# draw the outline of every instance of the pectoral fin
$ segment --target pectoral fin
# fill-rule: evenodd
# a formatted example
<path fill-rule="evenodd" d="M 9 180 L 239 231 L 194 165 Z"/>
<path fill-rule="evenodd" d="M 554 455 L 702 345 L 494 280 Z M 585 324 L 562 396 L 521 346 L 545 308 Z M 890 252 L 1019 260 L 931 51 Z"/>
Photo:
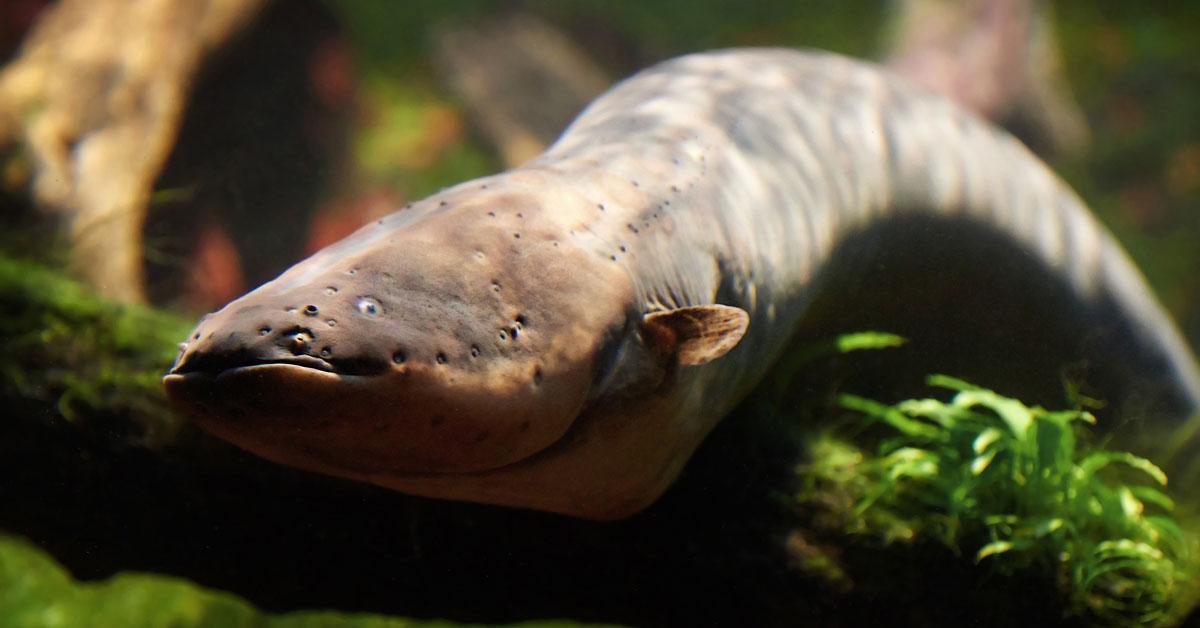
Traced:
<path fill-rule="evenodd" d="M 646 341 L 662 354 L 675 356 L 679 364 L 689 366 L 705 364 L 724 355 L 739 343 L 749 325 L 749 315 L 742 309 L 725 305 L 713 304 L 678 308 L 667 311 L 653 312 L 643 316 L 643 330 Z"/>

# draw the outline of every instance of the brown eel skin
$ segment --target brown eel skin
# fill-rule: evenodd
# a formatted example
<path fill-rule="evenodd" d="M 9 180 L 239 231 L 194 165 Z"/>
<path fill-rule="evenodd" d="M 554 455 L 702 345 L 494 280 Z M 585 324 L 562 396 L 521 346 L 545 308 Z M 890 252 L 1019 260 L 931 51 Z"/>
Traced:
<path fill-rule="evenodd" d="M 1052 285 L 1070 298 L 1054 309 L 1070 314 L 1057 356 L 1089 360 L 1116 399 L 1183 420 L 1200 408 L 1200 381 L 1194 357 L 1128 258 L 1072 191 L 1017 140 L 950 103 L 870 64 L 820 52 L 749 48 L 690 55 L 654 66 L 617 85 L 591 105 L 543 155 L 516 169 L 448 189 L 363 228 L 202 320 L 164 381 L 169 395 L 205 430 L 272 461 L 419 495 L 543 510 L 599 520 L 624 518 L 650 505 L 670 486 L 702 439 L 763 376 L 792 339 L 818 318 L 817 298 L 861 275 L 891 271 L 912 291 L 885 298 L 863 292 L 833 310 L 832 317 L 858 322 L 857 312 L 881 313 L 880 321 L 956 320 L 953 307 L 920 312 L 921 288 L 947 282 L 956 267 L 981 267 L 1023 291 Z M 905 242 L 926 276 L 908 278 L 895 263 L 844 263 Z M 1057 314 L 1022 303 L 1035 327 Z M 988 295 L 991 285 L 961 285 L 956 290 Z M 981 318 L 976 334 L 1001 333 Z M 1021 261 L 1021 272 L 1004 270 L 1008 258 Z"/>

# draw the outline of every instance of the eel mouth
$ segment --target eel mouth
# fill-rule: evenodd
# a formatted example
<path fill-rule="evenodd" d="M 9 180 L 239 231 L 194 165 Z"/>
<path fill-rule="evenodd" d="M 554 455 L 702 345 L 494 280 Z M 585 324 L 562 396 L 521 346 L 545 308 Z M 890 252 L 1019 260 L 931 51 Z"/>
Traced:
<path fill-rule="evenodd" d="M 164 376 L 164 382 L 178 381 L 179 377 L 196 376 L 206 376 L 219 379 L 222 375 L 260 367 L 291 366 L 337 374 L 338 370 L 330 360 L 310 355 L 302 354 L 293 356 L 278 358 L 248 359 L 230 363 L 226 366 L 210 363 L 206 364 L 204 360 L 189 360 L 176 365 Z"/>
<path fill-rule="evenodd" d="M 485 472 L 519 462 L 558 442 L 568 431 L 583 402 L 564 395 L 543 394 L 538 386 L 553 385 L 554 380 L 489 386 L 489 380 L 446 371 L 440 364 L 426 365 L 411 361 L 377 375 L 346 374 L 329 360 L 305 355 L 241 361 L 203 361 L 178 365 L 162 378 L 171 404 L 189 416 L 199 428 L 262 457 L 291 466 L 344 477 L 410 477 L 430 475 L 456 475 Z"/>

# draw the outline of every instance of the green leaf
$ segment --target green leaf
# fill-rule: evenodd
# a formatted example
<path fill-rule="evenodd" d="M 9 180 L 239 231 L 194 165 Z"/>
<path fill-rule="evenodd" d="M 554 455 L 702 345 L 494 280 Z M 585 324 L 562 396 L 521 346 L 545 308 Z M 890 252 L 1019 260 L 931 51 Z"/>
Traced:
<path fill-rule="evenodd" d="M 898 335 L 885 332 L 871 331 L 860 332 L 845 334 L 837 337 L 835 343 L 836 348 L 839 353 L 846 353 L 854 351 L 890 348 L 898 347 L 907 343 L 907 339 Z"/>
<path fill-rule="evenodd" d="M 1063 518 L 1055 517 L 1040 521 L 1033 529 L 1034 536 L 1038 537 L 1042 537 L 1059 530 L 1063 528 L 1066 522 Z"/>
<path fill-rule="evenodd" d="M 1148 460 L 1126 452 L 1097 452 L 1086 457 L 1079 465 L 1087 475 L 1094 475 L 1097 471 L 1111 463 L 1121 463 L 1134 469 L 1141 471 L 1152 478 L 1160 485 L 1166 485 L 1168 480 L 1165 472 Z"/>
<path fill-rule="evenodd" d="M 999 451 L 993 449 L 985 454 L 974 458 L 970 466 L 970 470 L 973 475 L 979 476 L 986 470 Z"/>
<path fill-rule="evenodd" d="M 1023 404 L 1016 400 L 1002 397 L 989 390 L 979 389 L 975 390 L 965 390 L 957 394 L 952 403 L 958 407 L 971 407 L 982 406 L 992 410 L 1006 423 L 1013 435 L 1020 439 L 1025 438 L 1033 419 L 1030 409 Z"/>
<path fill-rule="evenodd" d="M 989 427 L 982 431 L 972 442 L 972 450 L 977 454 L 981 454 L 993 444 L 1000 440 L 1003 436 L 1002 432 L 995 428 Z"/>
<path fill-rule="evenodd" d="M 837 401 L 844 408 L 858 411 L 881 420 L 904 434 L 911 436 L 917 436 L 932 440 L 938 439 L 943 433 L 936 427 L 910 418 L 901 412 L 889 406 L 857 396 L 846 394 L 838 395 Z"/>
<path fill-rule="evenodd" d="M 1011 551 L 1014 547 L 1013 542 L 1001 540 L 989 543 L 982 547 L 976 554 L 976 561 L 978 562 L 988 557 Z"/>

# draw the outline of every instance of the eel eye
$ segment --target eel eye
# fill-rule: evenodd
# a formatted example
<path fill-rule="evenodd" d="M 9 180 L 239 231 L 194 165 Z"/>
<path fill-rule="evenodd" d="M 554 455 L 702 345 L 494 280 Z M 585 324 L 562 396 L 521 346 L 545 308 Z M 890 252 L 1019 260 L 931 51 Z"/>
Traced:
<path fill-rule="evenodd" d="M 369 316 L 376 316 L 382 310 L 380 303 L 372 297 L 361 297 L 357 303 L 358 310 L 363 314 Z"/>

